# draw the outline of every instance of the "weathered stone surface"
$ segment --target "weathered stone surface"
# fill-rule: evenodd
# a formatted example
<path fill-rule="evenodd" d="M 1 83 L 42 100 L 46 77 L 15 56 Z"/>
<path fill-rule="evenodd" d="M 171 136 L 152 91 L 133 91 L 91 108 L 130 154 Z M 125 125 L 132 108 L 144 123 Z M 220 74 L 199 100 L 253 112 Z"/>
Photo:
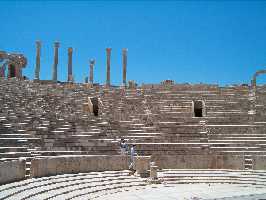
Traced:
<path fill-rule="evenodd" d="M 142 177 L 147 177 L 148 175 L 148 170 L 150 169 L 150 165 L 151 157 L 149 156 L 138 156 L 134 157 L 135 159 L 136 170 L 137 174 L 138 174 Z"/>
<path fill-rule="evenodd" d="M 16 79 L 4 80 L 0 79 L 0 159 L 5 160 L 25 156 L 87 155 L 112 155 L 119 154 L 119 138 L 125 138 L 128 144 L 136 144 L 138 155 L 167 156 L 179 156 L 196 155 L 203 156 L 196 164 L 192 161 L 194 157 L 178 160 L 174 157 L 163 164 L 165 158 L 161 158 L 162 167 L 164 165 L 193 168 L 197 166 L 201 168 L 229 168 L 239 164 L 230 161 L 236 156 L 246 155 L 244 165 L 252 167 L 252 163 L 247 156 L 251 155 L 265 155 L 266 149 L 266 139 L 265 135 L 266 127 L 265 117 L 266 109 L 266 86 L 257 87 L 256 92 L 250 91 L 249 87 L 241 86 L 220 87 L 216 85 L 208 85 L 172 84 L 168 85 L 158 84 L 149 85 L 145 84 L 140 87 L 128 88 L 111 87 L 107 88 L 100 85 L 89 87 L 85 84 L 71 84 L 47 82 L 20 81 Z M 206 117 L 193 117 L 192 100 L 205 100 Z M 99 101 L 99 116 L 91 115 L 92 105 L 88 106 L 88 97 L 97 97 Z M 22 153 L 18 147 L 25 147 Z M 228 160 L 224 157 L 217 156 L 228 156 Z"/>
<path fill-rule="evenodd" d="M 60 174 L 71 173 L 91 172 L 95 171 L 118 170 L 123 170 L 128 169 L 128 156 L 121 156 L 115 155 L 111 156 L 99 155 L 87 155 L 89 156 L 83 155 L 85 156 L 57 156 L 51 157 L 33 158 L 31 166 L 31 177 L 38 177 L 54 175 Z"/>
<path fill-rule="evenodd" d="M 168 155 L 170 156 L 164 155 L 159 155 L 153 156 L 152 160 L 155 161 L 159 168 L 166 169 L 170 168 L 171 169 L 243 169 L 244 167 L 244 158 L 243 156 L 225 155 L 213 155 L 208 154 L 204 155 Z"/>
<path fill-rule="evenodd" d="M 158 177 L 157 172 L 158 166 L 156 166 L 152 165 L 151 167 L 150 165 L 150 178 L 153 179 L 157 179 Z"/>
<path fill-rule="evenodd" d="M 25 172 L 26 163 L 25 159 L 24 159 L 20 158 L 22 159 L 10 161 L 0 162 L 0 184 L 3 184 L 15 181 L 21 180 L 25 178 L 26 170 Z"/>
<path fill-rule="evenodd" d="M 256 170 L 266 170 L 266 156 L 264 155 L 262 156 L 253 156 L 253 169 Z"/>

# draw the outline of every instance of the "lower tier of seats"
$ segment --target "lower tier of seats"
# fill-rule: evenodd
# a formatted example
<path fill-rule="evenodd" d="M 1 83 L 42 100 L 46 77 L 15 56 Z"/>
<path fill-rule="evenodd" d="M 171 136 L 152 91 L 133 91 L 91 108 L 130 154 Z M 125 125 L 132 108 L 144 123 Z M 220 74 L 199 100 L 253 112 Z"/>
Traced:
<path fill-rule="evenodd" d="M 235 184 L 247 189 L 250 187 L 257 188 L 257 190 L 266 191 L 266 170 L 245 170 L 208 170 L 164 169 L 158 172 L 158 177 L 161 181 L 161 185 L 149 185 L 146 179 L 140 178 L 137 176 L 130 176 L 128 171 L 114 171 L 96 172 L 73 174 L 68 174 L 46 177 L 29 179 L 0 186 L 0 200 L 9 199 L 7 200 L 16 199 L 79 199 L 108 199 L 108 195 L 113 195 L 117 193 L 125 193 L 129 191 L 144 191 L 149 188 L 166 187 L 183 184 L 207 184 L 211 185 L 218 184 L 222 185 L 231 184 L 230 188 Z"/>

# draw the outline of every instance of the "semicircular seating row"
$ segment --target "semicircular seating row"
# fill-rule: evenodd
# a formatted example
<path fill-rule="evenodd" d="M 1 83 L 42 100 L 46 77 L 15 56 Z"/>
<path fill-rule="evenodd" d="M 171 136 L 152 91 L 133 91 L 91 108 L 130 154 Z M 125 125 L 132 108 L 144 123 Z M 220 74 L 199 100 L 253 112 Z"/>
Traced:
<path fill-rule="evenodd" d="M 0 186 L 0 200 L 23 199 L 89 199 L 100 199 L 104 196 L 122 192 L 145 189 L 147 187 L 151 187 L 144 179 L 134 176 L 129 176 L 129 171 L 107 171 L 103 172 L 97 172 L 74 174 L 68 174 L 46 177 L 29 179 Z M 266 171 L 252 171 L 230 170 L 174 170 L 168 169 L 159 171 L 158 176 L 161 179 L 164 186 L 176 184 L 202 183 L 211 184 L 239 184 L 247 186 L 251 185 L 266 189 Z"/>

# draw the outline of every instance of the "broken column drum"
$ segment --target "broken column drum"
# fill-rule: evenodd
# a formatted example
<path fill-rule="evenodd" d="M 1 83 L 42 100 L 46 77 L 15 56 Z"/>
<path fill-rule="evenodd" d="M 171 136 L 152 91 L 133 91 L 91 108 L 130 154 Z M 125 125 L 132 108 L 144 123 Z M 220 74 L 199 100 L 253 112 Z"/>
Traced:
<path fill-rule="evenodd" d="M 111 52 L 111 48 L 106 48 L 107 58 L 107 70 L 106 85 L 109 86 L 110 86 L 110 62 Z"/>
<path fill-rule="evenodd" d="M 35 78 L 33 79 L 38 80 L 39 80 L 40 68 L 40 55 L 41 47 L 41 43 L 40 41 L 36 41 L 36 61 L 35 74 Z"/>
<path fill-rule="evenodd" d="M 59 42 L 55 42 L 54 45 L 54 60 L 53 69 L 52 80 L 55 82 L 57 82 L 57 72 L 58 58 L 58 54 Z"/>
<path fill-rule="evenodd" d="M 123 65 L 123 85 L 126 85 L 126 77 L 127 63 L 127 51 L 128 51 L 125 47 L 122 51 L 123 61 L 122 59 Z"/>
<path fill-rule="evenodd" d="M 70 46 L 68 49 L 68 82 L 73 82 L 72 65 L 72 56 L 73 50 Z"/>
<path fill-rule="evenodd" d="M 90 59 L 90 73 L 89 80 L 92 85 L 94 81 L 93 68 L 94 68 L 95 60 L 94 59 Z"/>

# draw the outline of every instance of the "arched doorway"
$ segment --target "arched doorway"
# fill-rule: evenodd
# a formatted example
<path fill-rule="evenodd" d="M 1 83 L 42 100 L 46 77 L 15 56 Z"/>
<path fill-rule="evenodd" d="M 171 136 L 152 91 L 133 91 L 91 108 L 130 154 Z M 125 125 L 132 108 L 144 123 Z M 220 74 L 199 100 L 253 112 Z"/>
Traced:
<path fill-rule="evenodd" d="M 94 97 L 90 98 L 90 99 L 93 106 L 93 110 L 94 116 L 98 116 L 99 112 L 98 98 L 97 97 Z"/>
<path fill-rule="evenodd" d="M 204 117 L 206 116 L 206 112 L 205 103 L 203 100 L 193 100 L 192 103 L 192 111 L 193 117 Z"/>

